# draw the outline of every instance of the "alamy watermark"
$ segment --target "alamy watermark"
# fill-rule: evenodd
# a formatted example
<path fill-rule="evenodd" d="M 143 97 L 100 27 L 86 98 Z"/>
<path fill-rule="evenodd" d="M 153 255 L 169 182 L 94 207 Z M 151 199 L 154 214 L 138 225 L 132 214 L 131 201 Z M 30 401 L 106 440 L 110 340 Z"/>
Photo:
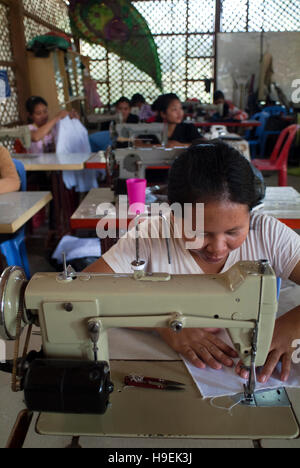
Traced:
<path fill-rule="evenodd" d="M 6 363 L 6 344 L 4 340 L 0 339 L 0 363 Z"/>
<path fill-rule="evenodd" d="M 109 238 L 114 239 L 121 232 L 123 238 L 134 237 L 136 232 L 137 216 L 138 213 L 139 218 L 138 222 L 143 221 L 143 226 L 139 231 L 140 238 L 163 239 L 177 238 L 184 239 L 186 249 L 199 249 L 203 246 L 204 238 L 204 203 L 199 203 L 195 204 L 189 203 L 182 205 L 178 203 L 174 203 L 170 205 L 167 203 L 150 203 L 149 212 L 140 214 L 139 209 L 141 209 L 139 204 L 132 204 L 128 210 L 128 199 L 126 195 L 120 195 L 116 205 L 108 203 L 99 204 L 96 210 L 96 215 L 101 216 L 96 228 L 97 236 L 101 239 Z M 158 222 L 159 217 L 162 219 L 161 228 Z"/>
<path fill-rule="evenodd" d="M 292 362 L 295 364 L 300 364 L 300 339 L 295 339 L 292 344 L 292 348 L 298 348 L 293 352 L 292 357 Z"/>
<path fill-rule="evenodd" d="M 293 104 L 299 104 L 300 102 L 300 78 L 293 80 L 292 84 L 292 88 L 297 88 L 292 92 L 291 96 L 291 100 Z"/>

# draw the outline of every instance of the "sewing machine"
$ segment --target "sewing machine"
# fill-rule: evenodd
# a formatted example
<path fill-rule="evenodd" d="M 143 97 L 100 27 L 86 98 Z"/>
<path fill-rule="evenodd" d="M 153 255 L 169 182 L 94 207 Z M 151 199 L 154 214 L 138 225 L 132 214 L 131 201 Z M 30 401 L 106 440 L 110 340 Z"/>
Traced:
<path fill-rule="evenodd" d="M 22 329 L 32 324 L 40 326 L 42 339 L 42 353 L 31 352 L 25 357 L 14 361 L 13 368 L 16 390 L 24 390 L 25 401 L 29 410 L 50 413 L 102 414 L 106 411 L 113 385 L 110 379 L 110 367 L 107 340 L 107 329 L 117 327 L 168 327 L 179 334 L 183 328 L 204 327 L 226 328 L 243 363 L 250 371 L 249 379 L 244 391 L 245 401 L 252 405 L 255 400 L 256 367 L 264 364 L 270 347 L 277 309 L 276 276 L 267 261 L 251 262 L 239 262 L 225 273 L 217 275 L 170 275 L 166 273 L 149 274 L 144 271 L 145 262 L 137 258 L 132 262 L 133 274 L 103 274 L 77 273 L 65 264 L 63 273 L 36 273 L 28 283 L 22 268 L 9 266 L 3 273 L 0 280 L 0 339 L 18 341 Z"/>
<path fill-rule="evenodd" d="M 31 135 L 30 130 L 28 126 L 19 126 L 21 127 L 9 128 L 0 128 L 0 141 L 6 141 L 7 139 L 11 139 L 15 140 L 16 138 L 20 139 L 23 145 L 26 149 L 29 149 L 31 145 Z"/>
<path fill-rule="evenodd" d="M 157 141 L 153 142 L 156 144 L 162 144 L 164 137 L 164 123 L 147 123 L 129 124 L 116 124 L 115 129 L 117 136 L 117 141 L 124 142 L 128 141 L 128 142 L 136 140 L 134 139 L 139 139 L 147 142 L 152 140 L 151 137 L 155 137 Z"/>
<path fill-rule="evenodd" d="M 203 115 L 203 116 L 208 113 L 217 113 L 221 116 L 223 115 L 224 109 L 224 105 L 223 103 L 219 104 L 206 104 L 197 102 L 190 101 L 186 101 L 188 102 L 183 103 L 183 108 L 185 112 L 185 113 L 192 114 L 196 116 L 200 116 Z"/>
<path fill-rule="evenodd" d="M 161 167 L 170 166 L 174 160 L 183 150 L 183 148 L 150 147 L 148 148 L 129 148 L 109 150 L 107 153 L 107 158 L 109 162 L 108 167 L 110 168 L 112 175 L 115 170 L 115 177 L 120 180 L 125 180 L 129 178 L 145 178 L 145 172 L 147 168 L 156 167 Z"/>
<path fill-rule="evenodd" d="M 250 162 L 251 160 L 249 142 L 238 135 L 234 133 L 228 132 L 227 128 L 223 125 L 212 125 L 209 132 L 205 133 L 204 137 L 208 140 L 220 139 L 229 145 L 236 149 Z"/>

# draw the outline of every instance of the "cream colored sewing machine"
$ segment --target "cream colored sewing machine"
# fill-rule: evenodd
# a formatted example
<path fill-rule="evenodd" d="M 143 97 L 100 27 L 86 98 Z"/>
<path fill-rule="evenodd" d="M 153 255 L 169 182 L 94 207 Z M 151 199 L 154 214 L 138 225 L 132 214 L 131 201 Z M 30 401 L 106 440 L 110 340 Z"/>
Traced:
<path fill-rule="evenodd" d="M 146 139 L 150 136 L 155 136 L 158 143 L 162 143 L 164 136 L 163 134 L 164 130 L 164 123 L 145 123 L 129 124 L 125 123 L 123 124 L 117 124 L 115 128 L 118 138 L 122 138 L 128 141 L 136 139 L 140 139 L 142 134 L 143 138 L 141 139 Z"/>
<path fill-rule="evenodd" d="M 26 149 L 29 149 L 31 145 L 31 134 L 28 126 L 19 126 L 21 127 L 9 128 L 0 128 L 0 142 L 1 140 L 14 139 L 19 138 Z"/>
<path fill-rule="evenodd" d="M 116 149 L 109 152 L 108 157 L 110 167 L 118 166 L 118 179 L 126 179 L 134 177 L 141 178 L 145 178 L 145 172 L 147 168 L 165 166 L 170 166 L 178 155 L 182 153 L 183 148 L 175 148 L 171 149 L 162 147 L 154 148 L 134 148 Z"/>
<path fill-rule="evenodd" d="M 0 282 L 0 337 L 7 340 L 16 340 L 20 329 L 32 323 L 41 327 L 43 355 L 30 356 L 19 364 L 18 370 L 20 389 L 24 389 L 25 399 L 28 408 L 35 411 L 98 414 L 105 413 L 113 387 L 110 381 L 109 355 L 107 341 L 107 329 L 114 327 L 168 327 L 179 333 L 183 328 L 204 327 L 226 328 L 245 366 L 250 369 L 250 376 L 245 391 L 245 399 L 252 400 L 255 390 L 255 367 L 263 365 L 267 357 L 272 337 L 277 309 L 276 276 L 267 261 L 238 263 L 225 273 L 217 275 L 190 275 L 148 274 L 143 271 L 143 262 L 138 259 L 132 263 L 135 273 L 113 275 L 78 273 L 66 267 L 63 273 L 38 273 L 27 283 L 23 270 L 18 267 L 10 267 L 3 272 Z"/>

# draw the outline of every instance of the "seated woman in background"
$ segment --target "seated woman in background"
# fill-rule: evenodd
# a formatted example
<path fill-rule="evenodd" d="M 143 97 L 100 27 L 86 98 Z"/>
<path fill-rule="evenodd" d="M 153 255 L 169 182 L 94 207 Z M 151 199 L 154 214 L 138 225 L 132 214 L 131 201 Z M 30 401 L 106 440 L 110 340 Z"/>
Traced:
<path fill-rule="evenodd" d="M 239 261 L 256 261 L 267 258 L 278 278 L 288 279 L 300 285 L 300 238 L 294 231 L 273 217 L 252 210 L 261 200 L 264 188 L 253 172 L 251 164 L 236 150 L 223 142 L 216 140 L 193 146 L 181 154 L 175 161 L 170 171 L 168 190 L 169 205 L 178 204 L 183 208 L 182 214 L 170 213 L 170 249 L 172 262 L 169 266 L 166 251 L 165 240 L 162 236 L 158 217 L 151 220 L 151 237 L 149 233 L 149 224 L 147 220 L 140 224 L 140 258 L 145 260 L 147 272 L 168 272 L 172 274 L 214 274 L 223 273 Z M 207 366 L 217 370 L 224 366 L 233 367 L 236 352 L 219 338 L 217 329 L 194 328 L 190 329 L 186 328 L 177 333 L 168 328 L 162 328 L 157 330 L 166 343 L 201 370 Z M 258 380 L 263 383 L 269 379 L 278 363 L 281 362 L 280 380 L 287 381 L 290 372 L 293 349 L 292 342 L 300 337 L 300 305 L 277 318 L 272 342 L 267 360 L 259 375 Z M 136 258 L 135 230 L 128 233 L 95 263 L 88 267 L 87 271 L 105 273 L 131 273 L 131 261 Z M 204 203 L 204 225 L 198 235 L 193 233 L 199 211 Z M 247 371 L 238 364 L 235 372 L 247 379 Z M 190 235 L 183 231 L 184 222 L 190 222 Z M 185 210 L 185 204 L 192 204 L 192 210 Z"/>
<path fill-rule="evenodd" d="M 192 124 L 183 123 L 184 113 L 181 102 L 176 94 L 171 93 L 160 96 L 155 102 L 152 107 L 157 113 L 157 121 L 164 122 L 168 125 L 168 142 L 167 147 L 174 147 L 191 145 L 193 141 L 197 139 L 201 136 L 197 128 Z"/>
<path fill-rule="evenodd" d="M 155 116 L 155 114 L 152 109 L 150 105 L 146 103 L 144 96 L 138 93 L 132 96 L 131 103 L 132 108 L 138 108 L 139 112 L 138 116 L 140 121 L 142 122 L 146 122 L 151 118 Z"/>
<path fill-rule="evenodd" d="M 134 124 L 139 123 L 139 118 L 137 115 L 131 114 L 131 107 L 132 109 L 131 103 L 129 99 L 125 97 L 121 97 L 116 103 L 116 113 L 120 114 L 122 118 L 122 123 Z"/>
<path fill-rule="evenodd" d="M 212 116 L 210 120 L 215 121 L 231 120 L 236 121 L 240 121 L 248 119 L 248 114 L 244 111 L 235 106 L 231 101 L 225 99 L 225 96 L 223 92 L 217 89 L 214 94 L 213 100 L 215 105 L 223 104 L 223 111 L 222 115 L 216 113 Z"/>
<path fill-rule="evenodd" d="M 137 115 L 131 114 L 131 103 L 127 97 L 121 97 L 116 103 L 116 113 L 119 114 L 122 121 L 122 123 L 135 124 L 139 123 L 139 118 Z M 92 152 L 105 151 L 108 146 L 112 146 L 113 142 L 109 131 L 101 131 L 90 135 L 89 139 L 92 151 Z M 116 146 L 120 148 L 128 146 L 128 143 L 118 143 Z"/>
<path fill-rule="evenodd" d="M 29 126 L 31 133 L 32 144 L 28 152 L 31 153 L 55 153 L 56 125 L 58 122 L 68 116 L 72 118 L 78 118 L 77 112 L 73 111 L 69 112 L 65 110 L 61 110 L 53 119 L 49 120 L 48 105 L 46 101 L 42 97 L 36 96 L 31 96 L 26 103 L 26 109 L 28 113 L 30 122 L 31 122 Z"/>
<path fill-rule="evenodd" d="M 3 146 L 0 146 L 0 194 L 11 192 L 18 191 L 20 187 L 20 180 L 17 171 L 9 153 Z"/>

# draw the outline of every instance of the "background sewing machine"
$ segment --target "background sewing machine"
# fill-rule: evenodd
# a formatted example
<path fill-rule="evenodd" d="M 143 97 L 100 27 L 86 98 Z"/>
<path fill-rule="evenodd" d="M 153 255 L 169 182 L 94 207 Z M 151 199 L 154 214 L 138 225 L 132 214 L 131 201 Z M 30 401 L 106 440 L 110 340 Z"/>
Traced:
<path fill-rule="evenodd" d="M 131 178 L 146 178 L 146 170 L 149 168 L 167 168 L 172 164 L 174 160 L 183 150 L 183 148 L 173 148 L 173 149 L 161 147 L 150 147 L 148 148 L 129 148 L 109 150 L 107 154 L 108 161 L 108 166 L 113 178 L 115 191 L 118 194 L 126 194 L 126 179 Z"/>
<path fill-rule="evenodd" d="M 204 137 L 208 140 L 215 139 L 220 139 L 229 145 L 233 147 L 239 151 L 249 162 L 251 161 L 250 150 L 248 141 L 244 139 L 239 135 L 234 133 L 229 132 L 225 126 L 221 125 L 213 125 L 209 132 L 205 133 Z"/>
<path fill-rule="evenodd" d="M 199 119 L 197 118 L 202 119 L 208 114 L 218 113 L 221 116 L 223 116 L 224 110 L 224 104 L 206 104 L 195 101 L 187 101 L 183 103 L 183 108 L 186 114 L 187 114 L 196 120 Z"/>
<path fill-rule="evenodd" d="M 124 123 L 126 124 L 118 124 L 115 126 L 115 130 L 117 137 L 117 141 L 124 142 L 132 142 L 137 139 L 141 140 L 145 143 L 149 142 L 153 144 L 162 144 L 164 140 L 164 129 L 165 127 L 163 123 L 146 123 L 130 124 Z"/>
<path fill-rule="evenodd" d="M 0 128 L 0 141 L 4 141 L 11 140 L 20 139 L 23 145 L 26 149 L 29 149 L 31 145 L 31 133 L 28 126 L 19 126 L 21 127 L 7 128 Z"/>

